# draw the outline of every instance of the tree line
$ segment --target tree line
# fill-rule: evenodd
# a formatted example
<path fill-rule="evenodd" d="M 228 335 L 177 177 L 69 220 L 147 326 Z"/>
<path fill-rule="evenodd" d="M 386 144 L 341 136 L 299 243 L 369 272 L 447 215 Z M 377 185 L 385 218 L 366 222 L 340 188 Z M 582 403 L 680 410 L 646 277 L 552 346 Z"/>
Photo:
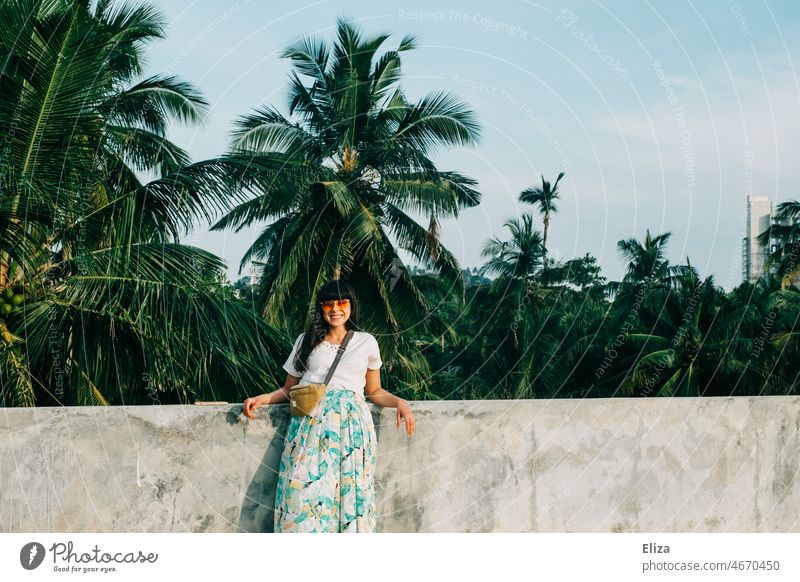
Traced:
<path fill-rule="evenodd" d="M 281 382 L 292 339 L 306 327 L 315 291 L 330 278 L 347 278 L 357 293 L 362 327 L 378 337 L 384 359 L 382 383 L 389 390 L 411 399 L 774 394 L 795 393 L 797 361 L 797 227 L 781 227 L 763 235 L 782 241 L 771 258 L 777 273 L 726 293 L 689 264 L 671 266 L 664 257 L 669 233 L 618 242 L 628 270 L 622 281 L 606 282 L 591 254 L 561 263 L 547 254 L 547 239 L 563 175 L 520 192 L 520 202 L 533 205 L 543 217 L 541 233 L 531 212 L 506 222 L 507 237 L 490 239 L 482 250 L 487 263 L 477 273 L 466 272 L 440 240 L 440 222 L 482 202 L 476 180 L 458 171 L 439 167 L 432 157 L 442 149 L 478 145 L 482 127 L 475 112 L 455 94 L 439 91 L 411 101 L 402 90 L 402 57 L 419 44 L 410 34 L 388 49 L 389 34 L 367 36 L 346 19 L 338 19 L 334 41 L 307 36 L 288 45 L 280 55 L 291 63 L 285 110 L 265 104 L 235 118 L 226 149 L 214 158 L 195 161 L 166 135 L 169 124 L 197 125 L 207 115 L 209 104 L 197 87 L 175 75 L 144 75 L 142 61 L 147 44 L 165 36 L 166 20 L 152 5 L 111 1 L 7 0 L 0 5 L 0 383 L 2 406 L 148 404 L 240 399 Z M 196 224 L 235 232 L 256 224 L 262 228 L 239 264 L 256 266 L 257 285 L 229 285 L 221 258 L 180 241 Z M 408 269 L 399 259 L 399 249 L 410 254 L 422 269 Z M 782 206 L 783 217 L 798 220 L 798 202 Z"/>

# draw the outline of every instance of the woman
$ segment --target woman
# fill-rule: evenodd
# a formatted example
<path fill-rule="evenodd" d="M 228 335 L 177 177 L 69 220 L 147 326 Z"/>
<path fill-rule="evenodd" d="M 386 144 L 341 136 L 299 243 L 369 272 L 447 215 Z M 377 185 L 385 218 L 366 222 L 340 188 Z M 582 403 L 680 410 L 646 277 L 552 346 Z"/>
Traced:
<path fill-rule="evenodd" d="M 274 532 L 374 532 L 376 519 L 376 506 L 374 482 L 377 444 L 372 417 L 364 395 L 379 406 L 397 408 L 397 427 L 403 420 L 409 437 L 413 434 L 415 422 L 408 403 L 380 388 L 380 369 L 382 363 L 377 341 L 371 334 L 357 330 L 357 308 L 353 291 L 345 280 L 330 281 L 320 289 L 315 306 L 315 318 L 308 330 L 296 339 L 291 353 L 283 366 L 288 373 L 284 386 L 273 392 L 246 399 L 243 413 L 252 420 L 254 411 L 261 405 L 288 402 L 288 390 L 299 383 L 323 382 L 334 360 L 339 346 L 350 328 L 354 332 L 327 387 L 325 395 L 314 416 L 292 416 L 288 425 L 285 444 L 280 463 L 275 503 Z"/>

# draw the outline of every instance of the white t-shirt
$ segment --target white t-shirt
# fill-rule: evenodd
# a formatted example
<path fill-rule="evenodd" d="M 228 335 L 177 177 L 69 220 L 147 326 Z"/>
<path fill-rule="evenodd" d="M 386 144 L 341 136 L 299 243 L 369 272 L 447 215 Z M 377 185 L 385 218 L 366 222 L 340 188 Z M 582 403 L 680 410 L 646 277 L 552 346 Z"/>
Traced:
<path fill-rule="evenodd" d="M 368 369 L 378 369 L 382 364 L 378 343 L 372 334 L 355 330 L 340 360 L 328 386 L 332 388 L 337 387 L 348 389 L 362 395 L 366 382 L 365 376 Z M 290 375 L 301 377 L 300 384 L 323 382 L 335 358 L 339 346 L 324 341 L 317 345 L 311 352 L 306 363 L 307 369 L 304 373 L 297 370 L 294 366 L 293 361 L 302 341 L 304 332 L 296 340 L 290 354 L 283 367 Z"/>

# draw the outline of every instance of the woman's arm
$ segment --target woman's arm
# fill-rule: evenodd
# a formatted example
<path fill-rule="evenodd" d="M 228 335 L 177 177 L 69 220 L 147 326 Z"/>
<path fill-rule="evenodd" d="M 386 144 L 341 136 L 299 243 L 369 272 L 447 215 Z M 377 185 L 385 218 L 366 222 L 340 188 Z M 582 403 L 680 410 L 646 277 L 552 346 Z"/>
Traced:
<path fill-rule="evenodd" d="M 300 382 L 301 378 L 288 374 L 285 381 L 284 385 L 273 392 L 266 394 L 260 396 L 263 398 L 263 404 L 275 404 L 289 402 L 289 390 Z"/>
<path fill-rule="evenodd" d="M 284 386 L 272 392 L 263 394 L 246 399 L 243 405 L 243 412 L 246 417 L 253 419 L 254 417 L 253 412 L 262 405 L 283 403 L 289 401 L 289 389 L 298 384 L 301 379 L 288 373 Z"/>
<path fill-rule="evenodd" d="M 382 388 L 380 384 L 380 369 L 367 369 L 365 391 L 365 396 L 372 402 L 382 407 L 396 408 L 400 400 L 397 396 L 393 395 Z"/>
<path fill-rule="evenodd" d="M 367 369 L 366 375 L 365 396 L 372 402 L 382 407 L 397 408 L 396 419 L 398 428 L 403 421 L 406 426 L 406 431 L 409 436 L 412 436 L 415 426 L 415 420 L 413 414 L 407 401 L 392 394 L 383 389 L 380 385 L 380 369 Z"/>

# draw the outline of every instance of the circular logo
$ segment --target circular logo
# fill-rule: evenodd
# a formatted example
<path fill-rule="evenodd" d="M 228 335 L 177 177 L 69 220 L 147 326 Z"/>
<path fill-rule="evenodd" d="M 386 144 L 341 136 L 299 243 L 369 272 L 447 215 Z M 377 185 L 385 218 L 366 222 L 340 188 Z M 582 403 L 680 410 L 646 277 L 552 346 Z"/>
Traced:
<path fill-rule="evenodd" d="M 45 549 L 43 545 L 37 542 L 30 542 L 23 546 L 20 552 L 20 562 L 23 568 L 27 570 L 33 570 L 39 566 L 43 561 L 45 557 Z"/>

